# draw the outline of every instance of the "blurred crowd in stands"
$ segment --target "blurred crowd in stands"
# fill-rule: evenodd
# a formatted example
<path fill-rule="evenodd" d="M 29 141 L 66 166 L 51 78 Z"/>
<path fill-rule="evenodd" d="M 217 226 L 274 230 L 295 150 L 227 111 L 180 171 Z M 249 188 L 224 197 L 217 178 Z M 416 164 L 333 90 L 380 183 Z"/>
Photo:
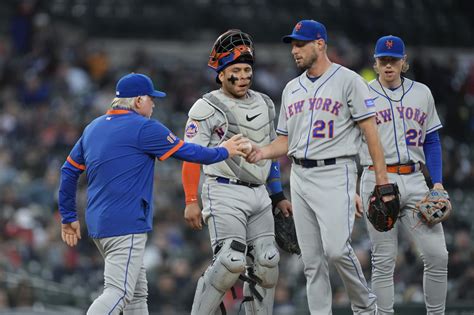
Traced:
<path fill-rule="evenodd" d="M 216 88 L 213 73 L 206 68 L 207 59 L 198 65 L 182 63 L 182 57 L 174 62 L 160 63 L 160 58 L 136 48 L 136 55 L 119 66 L 111 64 L 107 49 L 90 44 L 90 38 L 78 35 L 73 39 L 59 36 L 59 27 L 46 16 L 29 14 L 27 5 L 23 12 L 11 18 L 9 34 L 1 34 L 0 47 L 0 311 L 20 307 L 41 309 L 53 304 L 69 305 L 84 309 L 102 289 L 102 258 L 84 229 L 82 239 L 76 248 L 69 248 L 60 240 L 57 195 L 60 167 L 86 124 L 106 111 L 113 97 L 116 80 L 122 75 L 132 71 L 149 74 L 159 89 L 167 92 L 169 97 L 157 101 L 154 118 L 161 120 L 178 135 L 182 135 L 188 108 L 205 92 Z M 427 84 L 433 92 L 444 127 L 441 131 L 444 159 L 444 182 L 453 199 L 454 216 L 444 224 L 449 253 L 449 278 L 448 303 L 474 302 L 474 254 L 471 207 L 474 203 L 474 137 L 474 57 L 452 53 L 437 59 L 407 43 L 414 56 L 409 56 L 411 69 L 407 76 Z M 145 260 L 149 277 L 149 311 L 164 314 L 179 314 L 189 312 L 197 279 L 210 262 L 211 252 L 206 231 L 195 232 L 186 227 L 183 219 L 184 199 L 181 186 L 180 162 L 175 161 L 157 162 L 155 189 L 155 216 L 154 231 L 149 237 Z M 282 254 L 280 278 L 275 297 L 275 314 L 295 314 L 306 307 L 305 284 L 300 257 Z M 405 240 L 400 243 L 396 275 L 396 303 L 423 302 L 422 279 L 423 265 L 412 243 Z M 373 78 L 372 43 L 357 44 L 342 36 L 330 42 L 330 59 L 360 72 L 367 79 Z M 254 89 L 268 93 L 278 105 L 280 94 L 286 82 L 298 73 L 296 67 L 285 62 L 270 59 L 257 61 Z M 359 220 L 354 228 L 353 245 L 370 280 L 370 245 L 363 220 Z M 348 305 L 348 299 L 342 283 L 334 272 L 333 295 L 335 305 Z M 85 179 L 83 175 L 78 192 L 78 206 L 82 221 L 85 204 Z M 226 295 L 228 309 L 238 309 L 243 292 L 237 286 L 238 300 Z M 282 159 L 282 177 L 287 190 L 290 164 L 287 159 Z"/>

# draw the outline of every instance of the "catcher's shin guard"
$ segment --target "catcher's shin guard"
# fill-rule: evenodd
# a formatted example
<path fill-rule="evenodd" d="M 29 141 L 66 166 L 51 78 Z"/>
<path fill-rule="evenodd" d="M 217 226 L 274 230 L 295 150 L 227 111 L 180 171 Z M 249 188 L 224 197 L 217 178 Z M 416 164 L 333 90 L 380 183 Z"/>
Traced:
<path fill-rule="evenodd" d="M 229 239 L 224 241 L 221 248 L 217 253 L 213 262 L 208 268 L 204 274 L 199 280 L 197 286 L 191 313 L 193 315 L 205 315 L 216 314 L 226 291 L 232 287 L 239 277 L 240 273 L 245 270 L 246 260 L 245 255 L 246 245 L 236 240 Z"/>
<path fill-rule="evenodd" d="M 244 282 L 244 287 L 243 291 L 244 295 L 244 302 L 243 300 L 246 315 L 267 315 L 273 313 L 274 297 L 275 287 L 265 289 L 261 287 L 257 286 L 255 288 L 260 296 L 261 300 L 255 296 L 254 289 L 249 288 L 252 286 L 248 282 Z"/>
<path fill-rule="evenodd" d="M 252 266 L 247 270 L 247 276 L 250 279 L 244 283 L 244 304 L 247 315 L 252 314 L 259 315 L 272 314 L 274 301 L 274 293 L 278 278 L 278 265 L 280 257 L 278 250 L 275 245 L 274 236 L 268 236 L 256 239 L 253 243 L 249 245 L 249 251 L 248 255 L 253 261 Z"/>

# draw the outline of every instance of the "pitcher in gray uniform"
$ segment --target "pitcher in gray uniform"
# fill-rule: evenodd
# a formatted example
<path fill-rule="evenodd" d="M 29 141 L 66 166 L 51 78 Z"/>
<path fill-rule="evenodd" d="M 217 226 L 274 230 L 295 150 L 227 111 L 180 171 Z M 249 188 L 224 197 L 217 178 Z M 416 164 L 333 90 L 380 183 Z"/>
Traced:
<path fill-rule="evenodd" d="M 253 151 L 248 156 L 248 161 L 255 162 L 287 154 L 293 162 L 290 182 L 295 224 L 302 255 L 307 283 L 307 294 L 309 307 L 311 314 L 331 314 L 332 299 L 328 265 L 333 263 L 343 281 L 351 302 L 352 309 L 355 314 L 374 314 L 376 310 L 376 297 L 368 287 L 363 275 L 360 264 L 350 244 L 351 234 L 354 222 L 357 173 L 355 159 L 361 145 L 361 129 L 368 140 L 370 153 L 374 161 L 376 174 L 376 185 L 388 184 L 382 148 L 376 130 L 374 106 L 367 83 L 354 72 L 340 65 L 331 62 L 327 56 L 327 34 L 324 25 L 313 20 L 303 20 L 296 24 L 291 35 L 283 37 L 284 42 L 291 43 L 293 56 L 298 67 L 305 70 L 302 74 L 288 83 L 283 92 L 277 132 L 279 136 L 269 145 L 262 148 L 255 146 Z"/>
<path fill-rule="evenodd" d="M 424 265 L 423 284 L 427 314 L 444 314 L 447 288 L 447 272 L 448 254 L 442 224 L 437 224 L 431 227 L 420 223 L 420 219 L 414 215 L 415 206 L 429 190 L 421 170 L 420 162 L 426 164 L 435 187 L 442 189 L 442 159 L 440 139 L 437 132 L 442 126 L 437 114 L 432 94 L 427 86 L 404 77 L 400 74 L 408 70 L 404 44 L 401 38 L 394 36 L 383 36 L 377 42 L 375 48 L 375 69 L 378 74 L 378 78 L 369 83 L 375 104 L 376 120 L 384 149 L 390 181 L 397 182 L 401 195 L 401 216 L 393 229 L 387 232 L 377 232 L 371 224 L 367 223 L 370 238 L 372 242 L 372 287 L 378 299 L 379 313 L 384 314 L 394 314 L 394 284 L 393 277 L 397 252 L 399 231 L 408 236 L 414 241 L 421 254 Z M 361 193 L 364 207 L 367 208 L 371 188 L 374 184 L 374 175 L 371 159 L 365 145 L 361 155 L 361 163 L 366 166 L 361 179 Z"/>
<path fill-rule="evenodd" d="M 234 285 L 241 273 L 245 273 L 244 294 L 244 303 L 246 314 L 273 314 L 274 289 L 278 279 L 279 253 L 275 245 L 272 203 L 283 211 L 285 215 L 291 215 L 291 204 L 285 199 L 279 179 L 279 162 L 264 161 L 258 164 L 251 164 L 241 157 L 211 166 L 204 165 L 205 180 L 202 189 L 203 211 L 199 206 L 197 197 L 200 174 L 200 164 L 184 163 L 182 175 L 186 199 L 185 219 L 192 228 L 201 229 L 202 220 L 207 224 L 214 254 L 214 260 L 198 282 L 191 313 L 204 315 L 215 314 L 218 310 L 226 291 Z M 238 30 L 229 30 L 221 35 L 214 44 L 208 65 L 218 73 L 216 80 L 222 87 L 206 94 L 196 101 L 189 112 L 189 117 L 185 130 L 185 141 L 211 147 L 218 146 L 221 142 L 235 134 L 241 133 L 255 143 L 262 145 L 267 144 L 276 137 L 273 121 L 275 117 L 274 105 L 268 96 L 249 89 L 252 81 L 254 57 L 253 41 L 249 35 Z"/>

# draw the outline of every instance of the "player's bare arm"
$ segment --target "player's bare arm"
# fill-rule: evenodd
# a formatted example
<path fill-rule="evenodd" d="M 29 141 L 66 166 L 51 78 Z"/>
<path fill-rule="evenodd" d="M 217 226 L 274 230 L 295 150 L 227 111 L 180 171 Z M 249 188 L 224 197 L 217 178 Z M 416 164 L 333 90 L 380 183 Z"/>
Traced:
<path fill-rule="evenodd" d="M 376 184 L 379 185 L 387 184 L 388 180 L 385 161 L 383 148 L 381 144 L 376 125 L 375 118 L 370 116 L 369 118 L 359 121 L 358 122 L 359 126 L 364 134 L 366 139 L 370 155 L 373 161 L 374 169 L 376 177 Z"/>
<path fill-rule="evenodd" d="M 280 135 L 273 141 L 269 144 L 261 148 L 254 144 L 252 144 L 252 151 L 247 156 L 247 161 L 250 163 L 256 163 L 264 159 L 274 159 L 286 155 L 288 152 L 288 136 Z"/>

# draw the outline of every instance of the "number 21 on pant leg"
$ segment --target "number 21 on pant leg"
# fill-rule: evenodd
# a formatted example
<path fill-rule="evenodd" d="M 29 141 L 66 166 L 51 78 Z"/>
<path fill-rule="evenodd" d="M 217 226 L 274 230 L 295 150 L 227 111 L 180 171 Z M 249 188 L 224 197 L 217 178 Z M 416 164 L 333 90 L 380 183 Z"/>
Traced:
<path fill-rule="evenodd" d="M 316 120 L 313 125 L 313 132 L 312 134 L 313 138 L 333 138 L 334 136 L 334 120 L 331 120 L 326 123 L 324 120 Z"/>
<path fill-rule="evenodd" d="M 410 129 L 406 131 L 406 144 L 410 146 L 423 146 L 422 135 L 422 130 Z"/>

